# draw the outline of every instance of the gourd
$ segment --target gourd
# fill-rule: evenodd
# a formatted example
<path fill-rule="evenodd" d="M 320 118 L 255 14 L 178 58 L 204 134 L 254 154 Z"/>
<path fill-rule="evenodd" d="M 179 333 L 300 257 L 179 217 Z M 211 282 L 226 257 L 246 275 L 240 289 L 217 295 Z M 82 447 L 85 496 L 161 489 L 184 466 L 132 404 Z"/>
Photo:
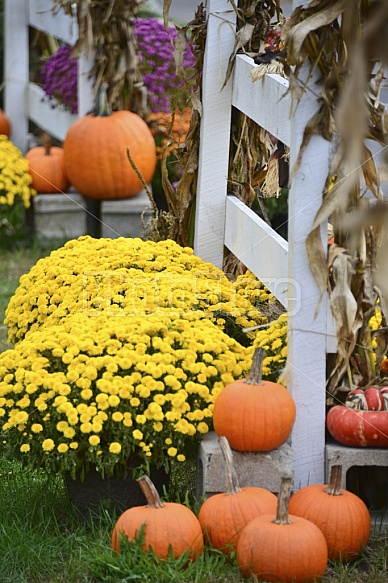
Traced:
<path fill-rule="evenodd" d="M 120 549 L 120 532 L 130 541 L 138 537 L 144 524 L 144 536 L 143 549 L 147 553 L 151 548 L 160 559 L 167 559 L 171 551 L 176 558 L 184 553 L 192 560 L 196 559 L 203 553 L 203 536 L 201 526 L 195 514 L 187 507 L 182 504 L 170 502 L 163 503 L 154 485 L 148 476 L 142 476 L 137 481 L 147 500 L 147 506 L 137 506 L 127 509 L 118 519 L 113 529 L 111 541 L 111 548 L 118 553 Z"/>
<path fill-rule="evenodd" d="M 112 112 L 108 104 L 107 93 L 107 85 L 103 84 L 96 106 L 96 115 L 89 114 L 78 119 L 69 128 L 63 144 L 64 150 L 65 169 L 73 186 L 82 194 L 93 199 L 102 200 L 131 198 L 141 191 L 143 185 L 137 173 L 139 172 L 146 183 L 150 182 L 154 173 L 156 164 L 156 148 L 153 136 L 145 121 L 139 116 L 133 112 L 123 110 Z M 134 170 L 128 158 L 128 150 L 138 172 Z"/>
<path fill-rule="evenodd" d="M 68 190 L 70 183 L 65 171 L 64 158 L 64 151 L 62 147 L 52 146 L 50 136 L 45 132 L 42 137 L 43 146 L 37 146 L 30 149 L 25 156 L 29 163 L 29 172 L 32 177 L 32 187 L 39 193 L 62 193 Z"/>
<path fill-rule="evenodd" d="M 326 540 L 320 529 L 310 521 L 288 513 L 288 504 L 291 493 L 291 478 L 283 478 L 280 487 L 276 517 L 272 514 L 259 516 L 250 521 L 243 529 L 239 537 L 236 556 L 240 571 L 247 578 L 254 574 L 257 581 L 292 583 L 307 583 L 319 581 L 325 572 L 328 560 L 328 552 Z"/>
<path fill-rule="evenodd" d="M 388 411 L 373 411 L 355 410 L 342 405 L 336 405 L 329 410 L 326 417 L 326 423 L 328 430 L 334 439 L 343 445 L 355 447 L 388 447 Z"/>
<path fill-rule="evenodd" d="M 0 109 L 0 134 L 7 135 L 5 136 L 10 137 L 11 133 L 11 123 L 8 117 L 2 109 Z"/>
<path fill-rule="evenodd" d="M 237 548 L 237 543 L 241 530 L 247 523 L 258 515 L 276 512 L 277 498 L 274 494 L 264 488 L 256 487 L 246 487 L 240 488 L 236 471 L 233 464 L 233 455 L 227 439 L 220 436 L 219 442 L 224 458 L 227 483 L 227 491 L 213 495 L 205 500 L 200 509 L 198 518 L 204 533 L 204 538 L 207 543 L 220 550 L 227 555 Z"/>
<path fill-rule="evenodd" d="M 291 497 L 289 505 L 290 513 L 308 519 L 318 526 L 324 534 L 328 547 L 328 555 L 331 560 L 353 561 L 357 558 L 369 540 L 371 528 L 371 519 L 368 509 L 363 501 L 353 493 L 341 488 L 342 467 L 336 464 L 331 470 L 329 485 L 312 484 L 302 488 Z"/>
<path fill-rule="evenodd" d="M 247 378 L 237 380 L 224 387 L 215 400 L 213 415 L 213 423 L 216 434 L 227 438 L 231 447 L 239 451 L 268 451 L 277 448 L 285 442 L 291 433 L 296 415 L 296 409 L 294 401 L 288 390 L 283 386 L 277 383 L 262 380 L 262 364 L 265 353 L 263 349 L 257 348 L 254 353 L 251 369 Z"/>

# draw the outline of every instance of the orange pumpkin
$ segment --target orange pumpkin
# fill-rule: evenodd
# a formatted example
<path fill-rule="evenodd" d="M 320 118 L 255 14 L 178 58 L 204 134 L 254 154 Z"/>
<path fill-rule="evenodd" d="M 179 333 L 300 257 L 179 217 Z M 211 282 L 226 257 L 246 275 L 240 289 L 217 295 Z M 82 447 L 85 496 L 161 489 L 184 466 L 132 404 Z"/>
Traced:
<path fill-rule="evenodd" d="M 225 462 L 227 485 L 227 491 L 213 495 L 204 501 L 200 509 L 198 517 L 204 533 L 205 540 L 214 547 L 229 555 L 232 550 L 236 550 L 239 536 L 242 529 L 250 520 L 262 514 L 276 513 L 277 497 L 266 489 L 258 487 L 246 487 L 240 488 L 237 475 L 233 463 L 233 455 L 226 437 L 220 437 L 219 442 Z"/>
<path fill-rule="evenodd" d="M 233 449 L 240 451 L 269 451 L 277 448 L 285 442 L 290 435 L 296 416 L 296 409 L 294 401 L 288 390 L 283 386 L 277 383 L 262 380 L 261 371 L 264 354 L 263 349 L 255 349 L 251 370 L 247 378 L 234 381 L 223 389 L 219 394 L 214 404 L 213 419 L 214 428 L 218 436 L 225 436 Z"/>
<path fill-rule="evenodd" d="M 203 536 L 200 524 L 194 513 L 188 508 L 182 504 L 174 503 L 163 503 L 153 483 L 147 476 L 143 476 L 138 482 L 147 500 L 147 506 L 137 506 L 127 509 L 118 519 L 114 527 L 111 540 L 111 548 L 118 553 L 120 549 L 120 532 L 130 541 L 138 537 L 144 524 L 144 537 L 143 548 L 146 553 L 151 548 L 160 559 L 167 559 L 171 549 L 176 559 L 184 553 L 192 560 L 196 559 L 203 553 Z"/>
<path fill-rule="evenodd" d="M 353 493 L 340 488 L 342 472 L 342 466 L 333 466 L 328 486 L 313 484 L 302 488 L 291 497 L 289 507 L 290 513 L 310 520 L 320 528 L 326 539 L 328 547 L 329 559 L 336 561 L 351 561 L 357 558 L 369 539 L 371 527 L 371 519 L 368 509 L 363 501 Z"/>
<path fill-rule="evenodd" d="M 276 515 L 271 514 L 259 516 L 250 521 L 243 529 L 239 537 L 236 556 L 241 573 L 247 578 L 254 575 L 257 581 L 292 583 L 309 583 L 319 581 L 325 572 L 328 560 L 328 551 L 325 537 L 319 528 L 313 523 L 303 518 L 288 514 L 288 504 L 291 492 L 291 478 L 282 478 Z"/>
<path fill-rule="evenodd" d="M 10 137 L 11 133 L 11 124 L 9 119 L 2 109 L 0 109 L 0 134 L 7 135 L 5 136 Z"/>
<path fill-rule="evenodd" d="M 82 194 L 93 199 L 102 200 L 131 198 L 140 192 L 143 187 L 139 174 L 146 184 L 151 181 L 156 167 L 156 148 L 153 136 L 145 121 L 135 113 L 128 111 L 116 111 L 112 113 L 109 107 L 106 93 L 107 87 L 104 83 L 98 101 L 96 115 L 87 115 L 76 120 L 70 127 L 65 138 L 64 146 L 65 169 L 73 186 Z M 135 170 L 128 158 L 127 150 L 135 166 Z"/>
<path fill-rule="evenodd" d="M 43 145 L 34 147 L 27 152 L 25 156 L 29 163 L 29 171 L 32 177 L 32 187 L 39 193 L 62 193 L 68 190 L 70 183 L 65 171 L 64 160 L 64 152 L 62 147 L 52 146 L 50 138 L 48 134 L 44 134 L 42 139 Z"/>

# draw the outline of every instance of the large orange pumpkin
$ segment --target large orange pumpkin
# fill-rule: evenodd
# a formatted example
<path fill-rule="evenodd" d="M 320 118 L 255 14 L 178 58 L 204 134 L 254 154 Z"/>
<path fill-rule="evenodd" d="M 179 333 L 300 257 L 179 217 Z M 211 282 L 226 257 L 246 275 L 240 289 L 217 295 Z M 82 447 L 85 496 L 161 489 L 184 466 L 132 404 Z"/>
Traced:
<path fill-rule="evenodd" d="M 196 559 L 203 553 L 203 536 L 200 524 L 194 513 L 187 507 L 182 504 L 170 502 L 163 503 L 153 483 L 147 476 L 143 476 L 138 482 L 147 500 L 147 506 L 137 506 L 127 509 L 118 519 L 114 527 L 111 540 L 111 548 L 117 552 L 120 552 L 120 532 L 130 541 L 138 537 L 144 524 L 144 536 L 143 548 L 146 553 L 151 548 L 158 557 L 164 560 L 168 558 L 170 551 L 177 559 L 184 553 L 192 560 Z"/>
<path fill-rule="evenodd" d="M 274 494 L 264 488 L 256 487 L 246 487 L 240 488 L 236 471 L 233 464 L 233 455 L 226 437 L 220 437 L 219 442 L 224 457 L 227 482 L 227 491 L 213 495 L 205 500 L 200 509 L 198 517 L 204 533 L 205 540 L 214 547 L 229 555 L 231 551 L 236 549 L 241 530 L 248 522 L 257 516 L 276 512 L 277 498 Z"/>
<path fill-rule="evenodd" d="M 73 186 L 82 194 L 93 199 L 102 200 L 131 198 L 140 192 L 143 187 L 139 173 L 146 184 L 151 181 L 156 167 L 156 148 L 153 136 L 145 121 L 138 115 L 129 111 L 116 111 L 112 113 L 109 107 L 106 94 L 106 84 L 104 84 L 100 96 L 96 115 L 86 115 L 75 121 L 70 127 L 64 141 L 64 155 L 66 172 Z M 128 158 L 127 149 L 135 165 L 135 170 Z"/>
<path fill-rule="evenodd" d="M 225 387 L 219 394 L 214 404 L 213 419 L 214 428 L 218 436 L 225 436 L 233 449 L 240 451 L 268 451 L 277 448 L 285 442 L 291 433 L 296 415 L 296 409 L 294 401 L 288 390 L 283 386 L 277 383 L 262 380 L 261 375 L 262 362 L 265 354 L 262 349 L 255 349 L 251 370 L 247 378 L 234 381 Z"/>
<path fill-rule="evenodd" d="M 289 505 L 290 513 L 310 520 L 320 528 L 326 539 L 328 547 L 329 559 L 334 560 L 351 561 L 357 558 L 369 539 L 371 527 L 371 520 L 369 512 L 365 504 L 358 496 L 340 487 L 342 471 L 342 466 L 333 466 L 328 486 L 312 484 L 301 489 L 291 497 Z"/>
<path fill-rule="evenodd" d="M 0 134 L 7 135 L 5 136 L 10 137 L 11 133 L 11 124 L 9 119 L 2 109 L 0 109 Z"/>
<path fill-rule="evenodd" d="M 328 551 L 325 537 L 319 528 L 312 522 L 300 517 L 288 514 L 288 504 L 291 492 L 291 478 L 282 478 L 276 515 L 264 515 L 256 517 L 243 528 L 238 541 L 236 556 L 241 573 L 247 578 L 253 575 L 257 581 L 292 583 L 310 583 L 319 581 L 325 572 L 328 560 Z"/>
<path fill-rule="evenodd" d="M 27 152 L 25 156 L 29 163 L 29 171 L 32 177 L 32 187 L 39 193 L 61 193 L 66 192 L 70 185 L 70 182 L 65 172 L 64 159 L 64 152 L 62 147 L 52 146 L 49 135 L 45 133 L 42 139 L 43 145 L 34 147 Z"/>

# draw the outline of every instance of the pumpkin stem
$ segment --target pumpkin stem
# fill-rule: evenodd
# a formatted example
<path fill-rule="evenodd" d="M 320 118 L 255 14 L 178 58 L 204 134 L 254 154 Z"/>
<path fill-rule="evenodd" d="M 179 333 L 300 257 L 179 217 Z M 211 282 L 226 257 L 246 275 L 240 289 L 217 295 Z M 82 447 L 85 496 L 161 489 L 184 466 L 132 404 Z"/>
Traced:
<path fill-rule="evenodd" d="M 147 506 L 154 508 L 162 508 L 165 506 L 161 499 L 157 490 L 150 478 L 146 475 L 145 475 L 136 480 L 140 487 L 147 500 Z"/>
<path fill-rule="evenodd" d="M 292 488 L 292 482 L 291 478 L 284 477 L 281 481 L 280 489 L 278 497 L 278 502 L 276 514 L 276 517 L 273 521 L 274 524 L 284 525 L 291 524 L 293 522 L 289 519 L 288 510 L 289 501 L 291 496 Z"/>
<path fill-rule="evenodd" d="M 102 83 L 97 97 L 95 111 L 95 116 L 110 116 L 112 113 L 109 103 L 107 93 L 108 87 L 108 83 Z"/>
<path fill-rule="evenodd" d="M 227 495 L 237 494 L 242 491 L 239 485 L 238 480 L 237 474 L 233 462 L 233 455 L 230 446 L 229 442 L 225 436 L 221 436 L 218 441 L 224 458 L 226 468 L 227 490 Z"/>
<path fill-rule="evenodd" d="M 252 384 L 259 385 L 264 384 L 262 380 L 262 368 L 263 362 L 265 355 L 264 349 L 260 348 L 256 348 L 254 352 L 252 363 L 249 373 L 247 377 L 244 382 L 248 384 Z"/>
<path fill-rule="evenodd" d="M 42 135 L 42 144 L 45 149 L 45 155 L 48 156 L 50 155 L 51 145 L 51 139 L 48 133 L 46 132 L 45 131 Z"/>
<path fill-rule="evenodd" d="M 342 471 L 342 465 L 333 465 L 331 469 L 329 482 L 328 486 L 325 490 L 326 493 L 333 496 L 337 496 L 342 495 L 341 487 Z"/>

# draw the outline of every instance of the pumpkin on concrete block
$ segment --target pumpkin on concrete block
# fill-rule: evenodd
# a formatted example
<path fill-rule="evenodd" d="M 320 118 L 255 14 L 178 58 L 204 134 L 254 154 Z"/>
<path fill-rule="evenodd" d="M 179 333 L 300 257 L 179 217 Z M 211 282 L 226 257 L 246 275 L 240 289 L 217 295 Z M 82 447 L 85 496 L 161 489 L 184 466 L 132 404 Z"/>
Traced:
<path fill-rule="evenodd" d="M 147 506 L 137 506 L 127 509 L 118 519 L 114 527 L 111 540 L 111 548 L 119 554 L 120 548 L 120 532 L 130 541 L 136 540 L 144 527 L 144 539 L 143 546 L 144 552 L 148 552 L 151 548 L 158 557 L 163 560 L 167 559 L 171 552 L 177 558 L 184 554 L 190 559 L 194 561 L 202 554 L 204 544 L 201 526 L 195 514 L 185 505 L 171 502 L 163 503 L 153 483 L 148 476 L 142 476 L 137 481 L 147 500 Z"/>
<path fill-rule="evenodd" d="M 265 353 L 263 349 L 257 348 L 254 353 L 252 365 L 248 377 L 244 379 L 237 380 L 224 387 L 215 400 L 213 414 L 213 423 L 216 434 L 227 438 L 231 447 L 238 451 L 263 452 L 278 448 L 288 439 L 293 427 L 296 415 L 296 406 L 290 393 L 283 385 L 262 379 L 262 364 Z"/>
<path fill-rule="evenodd" d="M 92 199 L 105 200 L 128 199 L 139 193 L 143 187 L 139 174 L 147 185 L 151 181 L 156 167 L 156 148 L 153 136 L 145 121 L 138 115 L 133 112 L 125 110 L 112 112 L 108 104 L 107 91 L 107 84 L 103 84 L 97 101 L 96 115 L 89 114 L 78 119 L 69 128 L 63 144 L 66 172 L 72 184 L 81 194 Z M 127 150 L 136 168 L 135 170 L 129 160 Z"/>
<path fill-rule="evenodd" d="M 11 134 L 11 123 L 8 117 L 2 109 L 0 109 L 0 134 L 6 135 L 9 138 Z"/>
<path fill-rule="evenodd" d="M 318 526 L 324 534 L 328 547 L 329 559 L 336 561 L 352 561 L 357 558 L 369 540 L 371 528 L 371 521 L 370 514 L 366 505 L 358 496 L 340 487 L 343 468 L 339 465 L 333 465 L 328 485 L 312 484 L 302 488 L 291 497 L 289 505 L 290 513 L 308 519 Z"/>
<path fill-rule="evenodd" d="M 256 517 L 245 526 L 240 535 L 237 547 L 237 561 L 241 572 L 246 578 L 254 576 L 256 581 L 291 583 L 310 583 L 320 581 L 326 569 L 328 561 L 328 552 L 326 540 L 320 529 L 312 522 L 303 518 L 289 514 L 288 505 L 292 489 L 291 478 L 283 477 L 280 485 L 276 515 L 269 514 Z"/>
<path fill-rule="evenodd" d="M 64 151 L 62 147 L 52 145 L 50 137 L 46 132 L 42 137 L 42 146 L 37 146 L 30 149 L 25 156 L 29 163 L 29 172 L 32 178 L 32 187 L 39 193 L 45 194 L 56 193 L 63 193 L 67 191 L 70 185 L 70 181 L 65 171 L 64 158 Z"/>
<path fill-rule="evenodd" d="M 198 517 L 204 533 L 205 540 L 215 548 L 220 550 L 227 555 L 237 548 L 238 538 L 243 527 L 251 520 L 257 516 L 276 512 L 277 498 L 271 491 L 258 487 L 246 487 L 240 488 L 236 471 L 233 462 L 233 454 L 226 437 L 219 437 L 219 444 L 224 457 L 227 485 L 227 491 L 213 495 L 206 499 L 200 509 Z"/>

